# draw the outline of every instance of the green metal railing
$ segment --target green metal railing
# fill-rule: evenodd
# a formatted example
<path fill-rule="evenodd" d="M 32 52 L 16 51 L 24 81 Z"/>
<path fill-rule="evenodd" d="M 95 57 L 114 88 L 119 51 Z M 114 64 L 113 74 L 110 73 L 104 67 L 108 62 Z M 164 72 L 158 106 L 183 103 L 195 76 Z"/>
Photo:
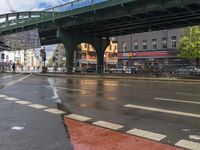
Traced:
<path fill-rule="evenodd" d="M 4 31 L 6 31 L 18 28 L 22 28 L 26 26 L 32 25 L 36 25 L 39 23 L 40 23 L 48 21 L 53 21 L 58 18 L 68 14 L 69 15 L 70 15 L 75 11 L 79 9 L 87 7 L 94 8 L 94 6 L 100 3 L 108 1 L 109 0 L 77 0 L 75 1 L 74 1 L 61 5 L 48 9 L 41 11 L 24 12 L 12 13 L 8 14 L 0 15 L 0 33 Z"/>

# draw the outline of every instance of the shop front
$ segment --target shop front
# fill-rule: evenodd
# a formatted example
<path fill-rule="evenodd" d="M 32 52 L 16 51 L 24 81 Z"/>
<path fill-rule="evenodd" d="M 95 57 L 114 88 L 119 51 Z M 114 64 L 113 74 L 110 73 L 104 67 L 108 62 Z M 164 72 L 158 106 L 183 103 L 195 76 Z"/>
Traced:
<path fill-rule="evenodd" d="M 118 66 L 129 66 L 127 67 L 136 66 L 146 67 L 148 65 L 160 64 L 165 65 L 177 64 L 177 60 L 181 60 L 177 58 L 177 56 L 178 52 L 174 50 L 161 51 L 157 51 L 153 50 L 155 51 L 140 51 L 124 52 L 118 53 Z"/>

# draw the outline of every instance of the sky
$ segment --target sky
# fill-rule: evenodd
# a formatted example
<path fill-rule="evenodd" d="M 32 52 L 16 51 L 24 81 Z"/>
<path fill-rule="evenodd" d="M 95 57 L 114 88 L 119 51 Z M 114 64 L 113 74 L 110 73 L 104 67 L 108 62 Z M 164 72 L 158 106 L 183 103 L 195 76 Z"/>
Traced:
<path fill-rule="evenodd" d="M 11 5 L 13 9 L 13 10 L 18 11 L 25 11 L 29 10 L 27 11 L 33 10 L 31 11 L 37 10 L 41 10 L 52 7 L 65 3 L 69 2 L 71 0 L 9 0 L 10 1 Z M 0 14 L 9 13 L 10 11 L 8 4 L 5 2 L 8 1 L 8 0 L 1 0 L 0 10 Z"/>
<path fill-rule="evenodd" d="M 62 4 L 66 3 L 73 0 L 0 0 L 1 1 L 0 10 L 0 15 L 2 14 L 11 13 L 11 12 L 7 3 L 6 2 L 6 1 L 10 1 L 10 3 L 13 9 L 14 10 L 18 12 L 23 11 L 31 11 L 42 10 L 56 6 Z M 57 45 L 48 45 L 50 46 L 45 46 L 45 48 L 47 52 L 47 56 L 50 57 L 51 57 L 53 51 Z M 40 49 L 35 50 L 38 52 Z"/>

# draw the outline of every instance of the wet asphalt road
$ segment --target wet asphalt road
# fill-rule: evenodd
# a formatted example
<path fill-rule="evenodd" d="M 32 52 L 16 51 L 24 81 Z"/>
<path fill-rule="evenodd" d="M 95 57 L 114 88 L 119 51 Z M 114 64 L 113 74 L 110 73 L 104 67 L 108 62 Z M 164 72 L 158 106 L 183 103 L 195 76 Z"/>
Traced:
<path fill-rule="evenodd" d="M 190 138 L 191 135 L 200 136 L 200 118 L 152 111 L 142 109 L 128 108 L 123 106 L 128 104 L 137 105 L 145 107 L 158 108 L 164 110 L 171 110 L 180 112 L 196 114 L 200 115 L 200 104 L 189 103 L 192 102 L 200 102 L 200 83 L 194 83 L 163 82 L 147 81 L 133 81 L 111 80 L 84 79 L 70 78 L 43 77 L 32 75 L 23 80 L 2 89 L 1 88 L 0 94 L 4 94 L 23 99 L 50 107 L 56 108 L 58 101 L 62 101 L 67 114 L 77 114 L 93 118 L 88 122 L 90 123 L 101 120 L 119 124 L 125 126 L 119 131 L 124 132 L 134 128 L 140 129 L 166 135 L 167 137 L 160 142 L 175 145 L 173 144 L 182 139 L 198 142 L 200 142 L 197 138 L 196 140 Z M 4 119 L 6 121 L 0 123 L 0 138 L 4 137 L 4 141 L 0 140 L 0 148 L 2 145 L 6 147 L 10 145 L 16 146 L 18 142 L 20 148 L 21 141 L 26 141 L 25 145 L 40 147 L 42 144 L 47 146 L 49 141 L 56 140 L 47 147 L 40 148 L 43 150 L 51 150 L 50 147 L 57 148 L 55 143 L 58 142 L 59 150 L 65 149 L 70 143 L 65 143 L 67 136 L 62 122 L 61 117 L 24 107 L 14 104 L 11 105 L 7 102 L 3 102 L 0 108 L 0 120 Z M 30 126 L 29 130 L 22 132 L 18 135 L 13 136 L 9 128 L 19 122 L 23 125 L 24 121 L 27 128 Z M 0 78 L 1 84 L 6 85 L 11 82 L 15 81 L 27 75 L 12 75 L 9 77 L 5 77 L 1 73 Z M 43 120 L 43 126 L 39 129 L 37 134 L 30 134 L 40 122 L 38 120 Z M 30 144 L 25 135 L 38 139 Z M 162 101 L 154 98 L 161 98 L 177 100 L 181 100 L 180 102 L 174 101 Z M 13 145 L 9 138 L 12 135 L 16 141 L 16 144 Z M 45 132 L 45 125 L 50 125 Z M 11 150 L 9 148 L 3 148 L 6 150 Z M 183 101 L 190 101 L 185 104 Z M 16 118 L 11 118 L 13 114 Z M 45 137 L 52 137 L 50 138 L 45 139 Z M 40 141 L 37 137 L 41 137 Z M 13 109 L 9 110 L 11 106 Z M 44 131 L 46 135 L 44 137 Z M 18 150 L 16 147 L 14 150 Z"/>
<path fill-rule="evenodd" d="M 0 98 L 0 149 L 3 150 L 53 150 L 57 149 L 62 150 L 71 150 L 73 149 L 68 135 L 65 128 L 63 124 L 62 116 L 59 114 L 55 114 L 46 112 L 42 109 L 33 108 L 25 104 L 19 104 L 13 101 L 6 100 L 5 98 Z M 30 102 L 30 104 L 37 104 L 42 105 L 48 108 L 57 108 L 57 103 L 51 88 L 48 88 L 43 85 L 49 85 L 47 78 L 39 78 L 33 75 L 23 74 L 0 74 L 0 85 L 5 87 L 0 89 L 0 95 L 5 95 L 11 98 L 16 98 L 25 101 Z M 18 131 L 11 129 L 14 127 L 22 127 L 23 129 Z"/>
<path fill-rule="evenodd" d="M 183 139 L 191 141 L 200 142 L 199 140 L 190 138 L 191 135 L 198 137 L 200 136 L 200 118 L 184 116 L 180 115 L 157 112 L 139 109 L 127 108 L 124 105 L 130 104 L 148 107 L 159 108 L 165 110 L 169 110 L 196 114 L 200 115 L 200 104 L 195 104 L 170 101 L 162 101 L 154 99 L 156 98 L 161 98 L 186 101 L 200 102 L 200 84 L 196 83 L 159 82 L 147 81 L 127 81 L 86 79 L 74 79 L 52 78 L 53 84 L 58 90 L 58 94 L 68 112 L 85 116 L 92 118 L 91 122 L 102 120 L 122 125 L 125 127 L 120 130 L 124 132 L 134 128 L 140 129 L 157 133 L 167 135 L 167 138 L 163 139 L 161 142 L 173 145 L 180 140 Z"/>

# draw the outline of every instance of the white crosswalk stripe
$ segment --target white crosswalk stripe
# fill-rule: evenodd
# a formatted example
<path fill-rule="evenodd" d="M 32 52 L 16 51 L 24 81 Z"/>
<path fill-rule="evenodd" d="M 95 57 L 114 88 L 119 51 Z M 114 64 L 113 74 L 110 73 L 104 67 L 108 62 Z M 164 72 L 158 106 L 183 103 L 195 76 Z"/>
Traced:
<path fill-rule="evenodd" d="M 193 150 L 200 150 L 200 143 L 189 141 L 185 140 L 181 140 L 175 144 L 177 146 L 188 149 Z"/>
<path fill-rule="evenodd" d="M 18 101 L 19 99 L 12 97 L 7 97 L 4 99 L 11 101 Z"/>
<path fill-rule="evenodd" d="M 79 115 L 75 114 L 69 114 L 71 115 L 66 115 L 65 118 L 74 119 L 74 120 L 83 121 L 87 121 L 91 119 L 91 118 Z"/>
<path fill-rule="evenodd" d="M 27 105 L 33 108 L 40 109 L 44 109 L 48 107 L 46 106 L 37 104 L 33 104 L 31 105 Z"/>
<path fill-rule="evenodd" d="M 96 121 L 98 122 L 93 122 L 92 124 L 102 127 L 114 130 L 117 130 L 124 127 L 124 126 L 117 124 L 112 123 L 104 121 Z"/>
<path fill-rule="evenodd" d="M 54 114 L 65 114 L 66 112 L 56 109 L 52 108 L 50 109 L 45 109 L 44 111 Z"/>
<path fill-rule="evenodd" d="M 16 101 L 14 102 L 20 104 L 24 105 L 31 104 L 31 102 L 25 101 Z"/>
<path fill-rule="evenodd" d="M 126 132 L 129 134 L 134 135 L 150 139 L 157 141 L 159 141 L 165 138 L 166 136 L 167 135 L 160 134 L 153 132 L 143 130 L 137 129 L 133 129 Z"/>
<path fill-rule="evenodd" d="M 0 98 L 4 98 L 9 96 L 4 95 L 0 95 Z"/>

